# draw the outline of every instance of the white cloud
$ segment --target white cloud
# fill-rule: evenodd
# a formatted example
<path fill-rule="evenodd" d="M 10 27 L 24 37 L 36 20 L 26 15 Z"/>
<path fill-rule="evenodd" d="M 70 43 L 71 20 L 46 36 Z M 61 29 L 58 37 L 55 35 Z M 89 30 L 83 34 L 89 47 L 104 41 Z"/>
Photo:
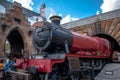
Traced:
<path fill-rule="evenodd" d="M 79 19 L 79 18 L 72 17 L 71 20 L 71 21 L 75 21 Z"/>
<path fill-rule="evenodd" d="M 103 3 L 100 8 L 101 8 L 102 12 L 103 13 L 114 10 L 119 9 L 120 9 L 120 0 L 103 0 Z"/>
<path fill-rule="evenodd" d="M 51 16 L 56 15 L 56 13 L 54 9 L 52 8 L 47 8 L 47 12 L 46 10 L 47 14 L 47 21 L 50 22 L 51 22 L 50 19 Z"/>
<path fill-rule="evenodd" d="M 71 17 L 68 13 L 68 15 L 62 19 L 61 24 L 67 23 L 73 21 L 80 19 L 78 18 Z"/>
<path fill-rule="evenodd" d="M 27 18 L 31 25 L 33 25 L 36 21 L 40 22 L 44 20 L 39 16 L 31 16 L 33 17 L 29 17 Z"/>
<path fill-rule="evenodd" d="M 58 16 L 62 16 L 62 14 L 58 14 Z"/>
<path fill-rule="evenodd" d="M 61 23 L 62 24 L 66 23 L 77 20 L 80 18 L 76 18 L 72 17 L 68 14 L 67 16 L 63 17 L 62 17 L 62 15 L 63 14 L 59 14 L 60 17 L 61 15 L 62 18 Z M 50 12 L 49 18 L 54 15 L 52 13 L 51 14 Z M 49 19 L 47 20 L 50 22 L 51 22 Z"/>
<path fill-rule="evenodd" d="M 67 23 L 73 21 L 80 19 L 78 18 L 71 17 L 68 13 L 68 15 L 64 17 L 62 17 L 62 15 L 63 14 L 58 14 L 58 16 L 61 16 L 62 18 L 61 23 L 62 24 Z M 51 22 L 49 18 L 54 15 L 56 15 L 56 13 L 54 9 L 53 8 L 49 8 L 48 10 L 47 8 L 47 13 L 50 13 L 48 15 L 48 19 L 46 19 L 50 22 Z"/>
<path fill-rule="evenodd" d="M 28 9 L 33 10 L 32 5 L 34 4 L 32 0 L 12 0 L 18 2 L 19 3 L 24 7 Z"/>
<path fill-rule="evenodd" d="M 99 15 L 100 13 L 100 11 L 98 11 L 97 10 L 96 15 Z"/>
<path fill-rule="evenodd" d="M 48 10 L 47 8 L 47 12 L 49 16 L 47 17 L 49 18 L 54 15 L 56 15 L 56 13 L 54 9 L 53 8 L 49 8 Z"/>
<path fill-rule="evenodd" d="M 69 22 L 70 22 L 70 15 L 68 14 L 67 16 L 62 19 L 61 24 L 63 24 Z"/>
<path fill-rule="evenodd" d="M 6 10 L 5 7 L 4 8 L 1 4 L 0 7 L 0 13 L 5 13 Z"/>

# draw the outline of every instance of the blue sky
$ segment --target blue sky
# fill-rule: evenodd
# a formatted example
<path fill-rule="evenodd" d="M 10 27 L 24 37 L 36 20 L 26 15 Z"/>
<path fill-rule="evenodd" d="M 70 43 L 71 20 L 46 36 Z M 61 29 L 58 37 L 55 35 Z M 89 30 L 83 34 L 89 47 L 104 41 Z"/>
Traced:
<path fill-rule="evenodd" d="M 7 0 L 12 2 L 15 1 L 16 1 L 22 4 L 22 6 L 31 10 L 35 12 L 39 13 L 39 9 L 41 4 L 45 3 L 46 5 L 46 17 L 48 18 L 53 15 L 59 15 L 63 18 L 62 23 L 66 23 L 72 21 L 84 18 L 92 16 L 97 15 L 101 13 L 107 12 L 112 10 L 119 9 L 120 7 L 120 0 Z"/>
<path fill-rule="evenodd" d="M 56 14 L 59 15 L 57 14 L 62 14 L 63 18 L 64 17 L 69 14 L 71 15 L 71 17 L 83 18 L 86 17 L 94 15 L 96 15 L 97 10 L 100 10 L 100 6 L 102 5 L 103 1 L 101 0 L 33 0 L 33 2 L 35 2 L 33 6 L 33 10 L 36 12 L 38 12 L 38 9 L 35 8 L 37 8 L 41 5 L 39 4 L 45 3 L 47 8 L 49 9 L 53 9 L 55 11 L 55 15 Z"/>

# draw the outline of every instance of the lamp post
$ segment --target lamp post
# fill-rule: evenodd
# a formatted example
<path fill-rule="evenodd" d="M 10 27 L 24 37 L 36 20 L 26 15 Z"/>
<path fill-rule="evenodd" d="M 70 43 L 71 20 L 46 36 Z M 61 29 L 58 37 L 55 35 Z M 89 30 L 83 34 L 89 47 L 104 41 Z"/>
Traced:
<path fill-rule="evenodd" d="M 7 24 L 6 23 L 2 23 L 1 27 L 3 31 L 7 28 Z"/>
<path fill-rule="evenodd" d="M 28 31 L 29 35 L 30 35 L 34 32 L 31 30 Z"/>

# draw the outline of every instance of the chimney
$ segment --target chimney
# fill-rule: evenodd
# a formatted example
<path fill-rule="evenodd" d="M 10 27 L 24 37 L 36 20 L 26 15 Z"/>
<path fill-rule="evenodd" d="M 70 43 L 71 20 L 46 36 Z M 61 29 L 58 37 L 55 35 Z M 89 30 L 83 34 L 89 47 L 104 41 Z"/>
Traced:
<path fill-rule="evenodd" d="M 40 15 L 43 19 L 44 21 L 46 18 L 46 5 L 45 4 L 41 4 L 40 11 Z"/>
<path fill-rule="evenodd" d="M 18 6 L 19 7 L 23 6 L 19 3 L 15 1 L 14 0 L 14 5 Z"/>
<path fill-rule="evenodd" d="M 51 22 L 59 26 L 60 24 L 60 20 L 63 19 L 59 16 L 51 16 L 50 18 Z"/>

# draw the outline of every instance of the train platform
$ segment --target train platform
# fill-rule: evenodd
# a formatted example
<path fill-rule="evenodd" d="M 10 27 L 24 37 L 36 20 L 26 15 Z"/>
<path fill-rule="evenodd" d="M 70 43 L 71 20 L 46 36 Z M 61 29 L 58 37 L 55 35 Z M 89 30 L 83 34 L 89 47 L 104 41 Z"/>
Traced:
<path fill-rule="evenodd" d="M 120 80 L 120 64 L 118 63 L 110 63 L 112 64 L 107 64 L 95 78 L 95 80 Z"/>

